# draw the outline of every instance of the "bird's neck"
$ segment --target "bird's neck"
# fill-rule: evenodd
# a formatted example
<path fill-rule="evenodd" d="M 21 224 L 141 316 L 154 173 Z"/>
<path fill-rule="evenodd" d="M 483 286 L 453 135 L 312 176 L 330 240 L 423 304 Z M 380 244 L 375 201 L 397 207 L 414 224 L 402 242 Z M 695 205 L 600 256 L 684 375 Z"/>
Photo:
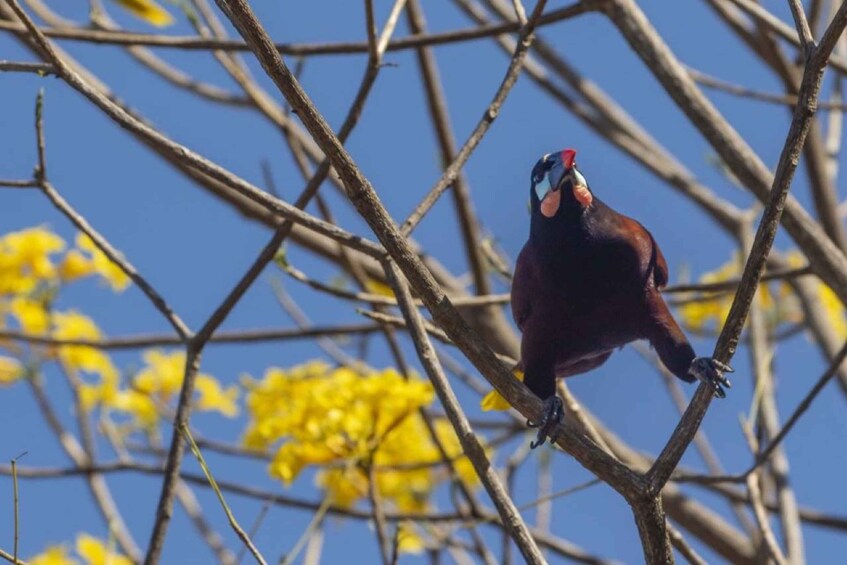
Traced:
<path fill-rule="evenodd" d="M 535 246 L 541 248 L 557 248 L 571 241 L 575 244 L 589 236 L 590 211 L 574 207 L 568 207 L 552 218 L 546 218 L 537 213 L 532 215 L 530 230 L 530 242 Z"/>

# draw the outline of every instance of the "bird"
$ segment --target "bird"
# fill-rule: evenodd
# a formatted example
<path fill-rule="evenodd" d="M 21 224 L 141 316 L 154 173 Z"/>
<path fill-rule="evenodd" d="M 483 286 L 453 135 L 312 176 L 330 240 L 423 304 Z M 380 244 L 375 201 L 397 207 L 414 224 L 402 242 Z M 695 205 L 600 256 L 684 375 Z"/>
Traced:
<path fill-rule="evenodd" d="M 544 443 L 564 415 L 562 401 L 556 394 L 556 379 L 588 372 L 605 363 L 615 350 L 635 340 L 648 339 L 666 369 L 688 383 L 698 380 L 711 387 L 715 396 L 723 398 L 731 384 L 724 374 L 734 370 L 727 365 L 710 357 L 698 357 L 664 301 L 660 290 L 668 283 L 668 265 L 652 234 L 637 221 L 615 211 L 595 195 L 586 179 L 577 167 L 575 149 L 565 149 L 544 155 L 532 168 L 530 188 L 530 234 L 517 259 L 511 292 L 511 305 L 513 317 L 522 334 L 519 368 L 524 374 L 524 384 L 544 402 L 539 421 L 526 423 L 539 431 L 531 445 L 533 449 Z"/>

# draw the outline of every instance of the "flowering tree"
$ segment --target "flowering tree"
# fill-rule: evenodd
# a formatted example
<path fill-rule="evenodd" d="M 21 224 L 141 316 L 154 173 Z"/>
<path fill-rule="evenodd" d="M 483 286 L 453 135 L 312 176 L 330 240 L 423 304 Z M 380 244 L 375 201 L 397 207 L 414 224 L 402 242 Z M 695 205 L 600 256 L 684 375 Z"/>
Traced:
<path fill-rule="evenodd" d="M 0 232 L 0 408 L 29 402 L 43 434 L 59 446 L 53 458 L 20 425 L 3 431 L 16 448 L 3 472 L 10 527 L 0 533 L 0 557 L 14 564 L 121 563 L 198 560 L 237 563 L 247 552 L 260 564 L 275 550 L 285 563 L 340 559 L 390 563 L 416 555 L 462 562 L 510 562 L 518 550 L 525 561 L 626 559 L 794 563 L 831 554 L 847 529 L 847 518 L 831 512 L 845 501 L 813 468 L 789 472 L 789 457 L 799 444 L 816 467 L 835 467 L 839 456 L 825 443 L 794 431 L 832 379 L 836 404 L 847 392 L 847 317 L 847 239 L 836 189 L 842 132 L 841 75 L 824 84 L 824 72 L 845 73 L 847 3 L 789 0 L 781 17 L 750 0 L 707 0 L 714 26 L 783 87 L 780 95 L 735 85 L 683 65 L 633 0 L 583 0 L 558 8 L 539 0 L 528 13 L 520 1 L 453 2 L 474 24 L 456 31 L 429 33 L 419 0 L 398 0 L 385 7 L 363 2 L 366 42 L 274 44 L 265 26 L 273 21 L 245 0 L 183 0 L 162 6 L 151 0 L 90 1 L 71 8 L 37 0 L 0 0 L 2 39 L 34 55 L 36 62 L 0 60 L 8 85 L 27 72 L 61 79 L 45 86 L 78 92 L 93 115 L 105 115 L 143 145 L 134 148 L 168 164 L 170 176 L 203 188 L 203 197 L 238 213 L 237 225 L 263 226 L 272 236 L 237 255 L 255 254 L 198 321 L 165 297 L 162 272 L 192 280 L 192 296 L 215 282 L 174 264 L 153 275 L 108 239 L 74 198 L 86 195 L 55 178 L 46 128 L 51 116 L 43 91 L 35 99 L 32 177 L 0 164 L 2 196 L 40 193 L 57 214 Z M 686 204 L 661 211 L 680 218 L 677 232 L 713 219 L 695 282 L 682 270 L 664 291 L 683 326 L 724 363 L 743 350 L 750 361 L 725 410 L 744 411 L 736 434 L 724 419 L 706 431 L 722 433 L 714 445 L 699 427 L 713 399 L 709 387 L 699 387 L 689 402 L 649 349 L 637 344 L 609 373 L 631 371 L 633 358 L 648 361 L 637 372 L 660 375 L 681 415 L 628 399 L 607 405 L 598 389 L 558 389 L 568 409 L 552 449 L 530 450 L 524 424 L 538 416 L 541 403 L 520 384 L 517 337 L 506 312 L 515 243 L 498 234 L 514 220 L 478 213 L 486 194 L 469 190 L 469 157 L 499 135 L 491 128 L 519 77 L 546 106 L 502 110 L 544 124 L 546 111 L 564 115 L 587 138 L 683 196 Z M 179 144 L 109 85 L 71 44 L 114 45 L 192 104 L 251 112 L 284 140 L 284 177 L 305 185 L 297 197 L 280 189 L 268 163 L 258 184 L 226 167 L 231 146 L 210 161 L 192 144 Z M 603 43 L 622 37 L 639 59 L 644 80 L 658 84 L 712 149 L 698 166 L 718 189 L 694 175 L 668 150 L 544 36 L 566 26 L 593 25 L 592 14 L 604 17 Z M 408 201 L 370 183 L 395 165 L 381 151 L 403 158 L 397 146 L 421 137 L 413 117 L 387 140 L 372 136 L 355 161 L 346 144 L 391 62 L 388 53 L 407 54 L 424 90 L 416 110 L 435 131 L 440 176 L 433 187 Z M 470 49 L 475 40 L 493 42 L 509 55 L 505 73 L 461 148 L 457 143 L 434 46 Z M 757 142 L 778 157 L 772 172 L 704 92 L 705 88 L 733 97 L 733 104 L 770 104 L 782 117 L 779 137 Z M 312 58 L 366 56 L 363 75 L 350 104 L 334 89 L 302 89 Z M 108 307 L 133 294 L 154 307 L 169 333 L 115 335 L 100 328 L 122 327 Z M 47 504 L 32 506 L 26 501 L 43 484 L 81 484 L 94 509 L 83 524 Z M 245 329 L 236 322 L 249 293 L 264 292 L 294 320 L 294 327 Z M 220 87 L 205 68 L 161 55 L 160 47 L 213 55 L 214 70 L 234 86 Z M 307 340 L 303 354 L 273 349 L 268 363 L 253 366 L 249 347 Z M 186 27 L 191 35 L 134 33 L 119 26 L 133 16 L 141 25 Z M 800 160 L 816 221 L 789 192 Z M 410 236 L 429 215 L 444 222 L 418 231 L 424 243 L 448 232 L 460 245 L 418 243 Z M 369 117 L 391 122 L 396 99 L 368 106 Z M 33 538 L 26 515 L 65 533 Z M 801 494 L 836 496 L 823 511 L 803 505 Z M 310 94 L 343 116 L 332 130 Z M 786 395 L 776 379 L 785 366 L 799 375 Z M 638 426 L 615 425 L 632 404 Z M 181 215 L 180 237 L 190 238 L 192 213 Z M 781 225 L 788 237 L 782 250 L 771 249 Z M 436 205 L 448 190 L 454 202 L 449 214 Z M 631 390 L 649 400 L 647 375 Z M 156 479 L 151 495 L 141 495 L 143 477 Z M 156 216 L 140 232 L 155 241 Z M 220 344 L 231 344 L 231 357 L 215 359 Z M 265 272 L 273 287 L 250 290 Z M 141 212 L 114 208 L 130 222 Z M 460 76 L 462 89 L 484 76 Z M 314 326 L 307 316 L 316 314 L 332 321 Z M 401 204 L 414 206 L 407 216 L 393 212 Z M 839 534 L 822 540 L 820 527 Z M 394 38 L 403 21 L 409 34 Z M 30 132 L 15 131 L 16 144 Z"/>

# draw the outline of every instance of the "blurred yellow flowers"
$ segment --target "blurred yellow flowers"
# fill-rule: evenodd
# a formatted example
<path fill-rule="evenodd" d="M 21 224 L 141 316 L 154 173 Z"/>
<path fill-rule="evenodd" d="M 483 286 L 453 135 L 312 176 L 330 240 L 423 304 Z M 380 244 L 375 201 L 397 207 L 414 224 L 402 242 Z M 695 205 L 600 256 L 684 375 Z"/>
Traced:
<path fill-rule="evenodd" d="M 10 318 L 24 333 L 69 341 L 99 341 L 104 337 L 96 322 L 77 310 L 58 311 L 51 306 L 63 286 L 86 277 L 96 275 L 114 291 L 123 291 L 130 283 L 129 277 L 99 249 L 87 235 L 80 233 L 75 237 L 75 247 L 60 255 L 66 248 L 65 241 L 45 227 L 37 226 L 0 236 L 0 327 Z M 83 382 L 79 392 L 83 408 L 90 410 L 99 407 L 129 414 L 137 427 L 150 428 L 158 423 L 160 410 L 176 397 L 182 386 L 185 367 L 185 354 L 150 350 L 143 353 L 144 365 L 131 381 L 130 387 L 122 387 L 120 373 L 105 350 L 86 345 L 32 345 L 39 363 L 57 360 L 64 370 L 81 377 Z M 198 374 L 196 384 L 198 410 L 216 411 L 228 417 L 238 416 L 239 389 L 235 386 L 224 388 L 212 375 Z M 0 355 L 0 385 L 12 384 L 26 374 L 22 362 L 16 358 Z M 17 357 L 24 355 L 26 350 L 18 348 L 12 351 Z M 0 347 L 10 349 L 10 344 L 0 342 Z"/>
<path fill-rule="evenodd" d="M 114 291 L 122 291 L 129 285 L 130 281 L 126 274 L 103 253 L 86 234 L 79 233 L 75 238 L 76 248 L 69 250 L 60 260 L 55 256 L 65 250 L 66 244 L 62 238 L 43 226 L 37 226 L 6 234 L 0 238 L 0 296 L 7 295 L 22 297 L 29 297 L 43 286 L 54 287 L 61 283 L 73 281 L 91 275 L 99 275 Z"/>
<path fill-rule="evenodd" d="M 19 361 L 13 358 L 0 355 L 0 386 L 9 384 L 14 382 L 24 375 L 23 368 Z"/>
<path fill-rule="evenodd" d="M 66 243 L 58 236 L 43 227 L 34 227 L 10 233 L 0 238 L 0 294 L 22 295 L 34 291 L 39 281 L 56 279 L 56 268 L 51 256 L 63 250 Z"/>
<path fill-rule="evenodd" d="M 270 368 L 262 380 L 245 379 L 246 400 L 249 422 L 243 440 L 246 446 L 265 449 L 279 443 L 269 470 L 271 475 L 289 485 L 306 466 L 321 466 L 316 480 L 335 504 L 349 506 L 368 495 L 370 471 L 381 497 L 402 511 L 422 510 L 442 476 L 435 472 L 434 465 L 441 459 L 437 446 L 433 443 L 419 410 L 433 402 L 434 393 L 430 384 L 415 377 L 405 379 L 395 369 L 373 370 L 363 374 L 346 367 L 332 369 L 319 361 L 288 369 Z M 463 457 L 458 438 L 446 420 L 435 420 L 436 435 L 450 457 L 457 458 L 457 472 L 468 482 L 476 481 L 476 477 L 470 462 Z"/>
<path fill-rule="evenodd" d="M 105 378 L 113 378 L 118 374 L 108 355 L 102 351 L 89 346 L 73 345 L 59 347 L 57 355 L 60 361 L 67 370 L 97 374 Z M 63 340 L 98 340 L 103 337 L 96 324 L 88 317 L 76 311 L 72 310 L 67 312 L 55 312 L 51 317 L 54 328 L 53 337 Z"/>
<path fill-rule="evenodd" d="M 733 292 L 725 292 L 693 296 L 678 307 L 681 322 L 691 329 L 698 330 L 710 329 L 719 330 L 727 317 L 733 298 Z M 802 321 L 803 317 L 799 302 L 790 285 L 786 281 L 779 280 L 760 284 L 756 297 L 763 310 L 768 327 L 773 330 L 785 323 L 797 323 Z M 829 287 L 815 279 L 817 293 L 831 324 L 841 337 L 847 337 L 847 324 L 844 307 Z M 706 284 L 722 282 L 739 278 L 741 274 L 741 265 L 739 257 L 736 253 L 729 261 L 715 270 L 704 274 L 698 282 Z M 788 263 L 795 268 L 805 264 L 804 258 L 797 252 L 788 253 Z"/>
<path fill-rule="evenodd" d="M 111 286 L 112 290 L 119 292 L 125 289 L 130 283 L 129 277 L 97 247 L 87 235 L 79 233 L 74 240 L 79 250 L 72 250 L 68 253 L 62 266 L 68 275 L 77 277 L 92 274 L 98 274 Z"/>
<path fill-rule="evenodd" d="M 166 406 L 179 394 L 184 378 L 186 357 L 184 352 L 167 353 L 154 348 L 143 353 L 145 365 L 133 378 L 129 387 L 121 388 L 117 376 L 105 376 L 96 384 L 84 384 L 81 393 L 84 407 L 89 410 L 97 406 L 131 415 L 139 427 L 148 428 L 157 424 L 159 420 L 160 407 Z M 200 372 L 196 378 L 196 390 L 198 398 L 195 404 L 196 409 L 203 411 L 216 411 L 227 417 L 235 417 L 240 412 L 237 403 L 239 391 L 235 385 L 224 389 L 214 377 Z"/>
<path fill-rule="evenodd" d="M 86 533 L 81 533 L 77 535 L 75 551 L 85 565 L 132 565 L 132 560 L 116 552 L 104 542 Z M 49 546 L 43 553 L 29 559 L 30 565 L 79 565 L 80 561 L 70 556 L 67 548 L 61 545 Z"/>
<path fill-rule="evenodd" d="M 114 1 L 135 16 L 157 27 L 164 27 L 173 23 L 173 16 L 152 0 L 116 0 Z"/>

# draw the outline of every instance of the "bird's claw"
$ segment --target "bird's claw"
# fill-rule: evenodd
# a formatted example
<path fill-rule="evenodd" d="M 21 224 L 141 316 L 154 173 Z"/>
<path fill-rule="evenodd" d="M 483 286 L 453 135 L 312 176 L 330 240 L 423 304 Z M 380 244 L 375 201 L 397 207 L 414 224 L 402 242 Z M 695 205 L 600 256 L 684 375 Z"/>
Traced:
<path fill-rule="evenodd" d="M 731 383 L 724 375 L 724 373 L 730 373 L 735 371 L 728 365 L 715 359 L 706 357 L 697 357 L 692 362 L 689 368 L 688 373 L 704 383 L 712 387 L 715 396 L 721 398 L 725 398 L 726 394 L 722 387 L 731 388 Z"/>
<path fill-rule="evenodd" d="M 543 406 L 541 419 L 538 423 L 527 420 L 527 426 L 531 428 L 538 428 L 537 437 L 535 441 L 531 442 L 530 447 L 534 449 L 544 444 L 551 433 L 562 420 L 564 415 L 563 404 L 561 399 L 554 395 L 549 397 L 544 401 Z"/>

